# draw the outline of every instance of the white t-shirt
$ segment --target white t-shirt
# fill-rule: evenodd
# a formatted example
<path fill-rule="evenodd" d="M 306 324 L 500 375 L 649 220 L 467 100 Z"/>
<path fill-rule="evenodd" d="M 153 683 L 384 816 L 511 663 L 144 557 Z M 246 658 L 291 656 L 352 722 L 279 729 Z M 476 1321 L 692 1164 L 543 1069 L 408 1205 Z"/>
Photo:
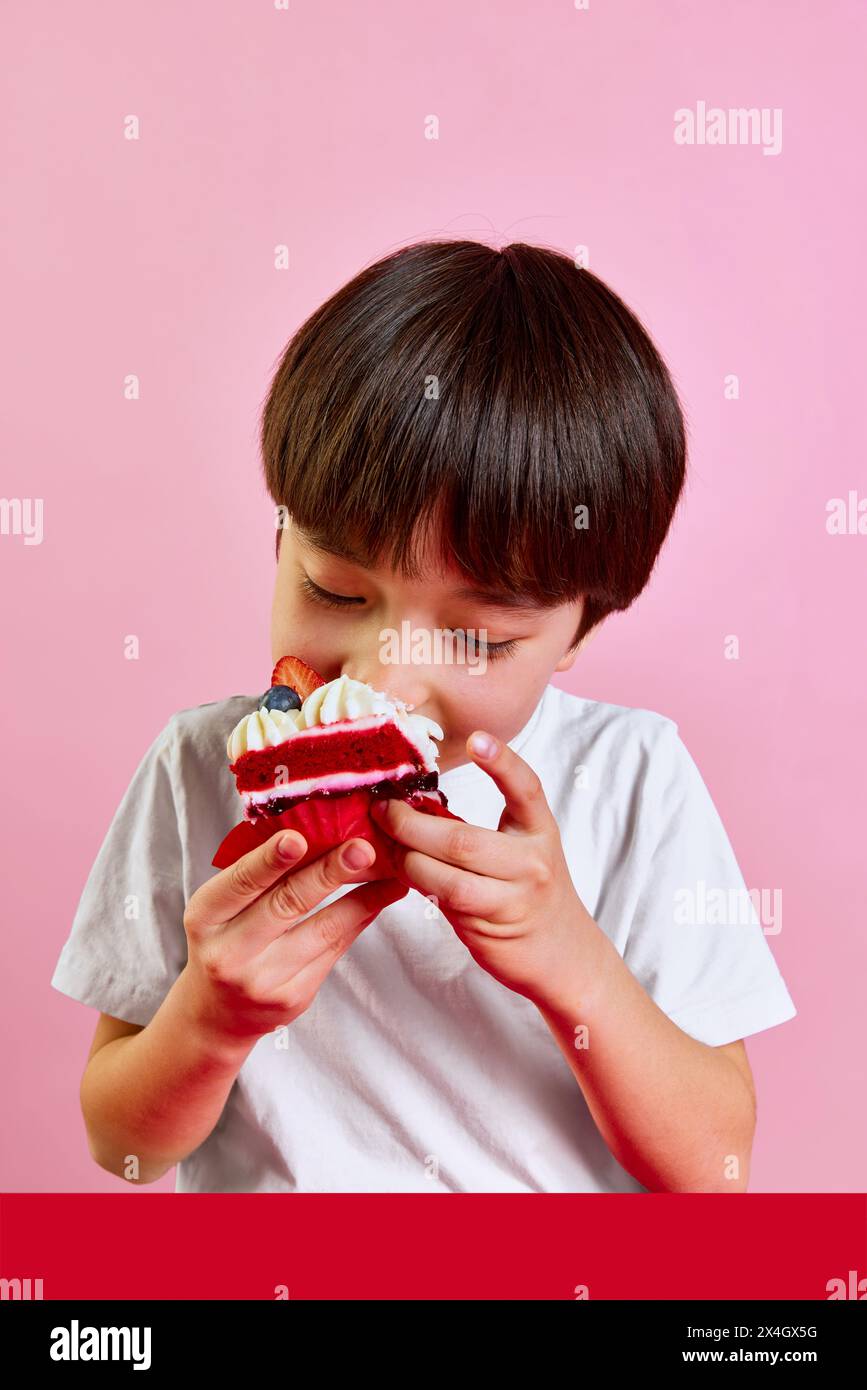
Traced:
<path fill-rule="evenodd" d="M 244 1061 L 213 1133 L 175 1170 L 178 1192 L 616 1192 L 645 1190 L 613 1157 L 595 1126 L 581 1090 L 535 1004 L 502 985 L 479 966 L 432 902 L 412 889 L 405 898 L 383 910 L 335 964 L 308 1010 L 290 1025 L 260 1039 Z M 797 1013 L 766 940 L 777 928 L 756 913 L 715 806 L 673 720 L 654 712 L 582 699 L 549 684 L 533 714 L 510 744 L 538 773 L 556 818 L 577 894 L 656 1004 L 687 1034 L 710 1045 L 724 1044 L 789 1020 Z M 185 964 L 184 903 L 215 871 L 210 859 L 242 811 L 225 755 L 225 738 L 258 697 L 237 696 L 175 713 L 145 754 L 114 816 L 89 876 L 51 984 L 77 1001 L 134 1024 L 147 1025 Z M 505 801 L 488 775 L 471 762 L 440 776 L 450 809 L 469 822 L 495 830 Z M 352 889 L 344 884 L 325 903 Z"/>

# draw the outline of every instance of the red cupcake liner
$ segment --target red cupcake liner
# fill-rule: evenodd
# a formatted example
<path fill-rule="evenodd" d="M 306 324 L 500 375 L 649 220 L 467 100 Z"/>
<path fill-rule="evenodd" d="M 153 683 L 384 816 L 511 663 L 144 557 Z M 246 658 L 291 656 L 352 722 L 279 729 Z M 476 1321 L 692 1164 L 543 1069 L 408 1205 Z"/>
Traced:
<path fill-rule="evenodd" d="M 222 869 L 234 863 L 246 853 L 269 840 L 279 830 L 293 830 L 301 832 L 309 847 L 303 858 L 292 865 L 293 872 L 352 837 L 368 840 L 376 851 L 376 860 L 366 871 L 370 880 L 395 877 L 400 866 L 394 855 L 395 841 L 370 819 L 369 811 L 373 801 L 382 800 L 363 787 L 339 796 L 314 796 L 276 815 L 265 815 L 253 821 L 245 820 L 236 825 L 222 841 L 212 861 L 215 867 Z M 416 792 L 401 798 L 413 808 L 428 814 L 462 820 L 436 799 Z"/>

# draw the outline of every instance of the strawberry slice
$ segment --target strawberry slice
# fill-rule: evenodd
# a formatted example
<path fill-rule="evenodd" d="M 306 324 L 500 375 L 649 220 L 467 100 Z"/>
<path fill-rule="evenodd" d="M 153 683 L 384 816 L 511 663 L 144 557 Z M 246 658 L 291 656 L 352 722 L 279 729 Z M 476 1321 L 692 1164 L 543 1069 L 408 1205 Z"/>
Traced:
<path fill-rule="evenodd" d="M 280 658 L 275 665 L 271 679 L 271 686 L 283 685 L 295 690 L 303 702 L 314 689 L 325 684 L 323 678 L 311 667 L 301 659 L 289 654 Z"/>
<path fill-rule="evenodd" d="M 292 865 L 292 871 L 307 864 L 346 840 L 357 837 L 368 840 L 377 852 L 376 859 L 366 872 L 369 879 L 392 877 L 396 875 L 397 863 L 392 856 L 393 839 L 370 819 L 369 810 L 373 799 L 367 788 L 360 788 L 339 797 L 313 797 L 275 816 L 264 816 L 252 822 L 245 820 L 235 826 L 223 840 L 212 861 L 213 866 L 221 869 L 233 864 L 246 853 L 269 840 L 279 830 L 293 829 L 303 834 L 309 848 L 303 858 Z M 410 806 L 425 813 L 453 819 L 462 819 L 432 798 L 412 793 L 404 798 Z"/>

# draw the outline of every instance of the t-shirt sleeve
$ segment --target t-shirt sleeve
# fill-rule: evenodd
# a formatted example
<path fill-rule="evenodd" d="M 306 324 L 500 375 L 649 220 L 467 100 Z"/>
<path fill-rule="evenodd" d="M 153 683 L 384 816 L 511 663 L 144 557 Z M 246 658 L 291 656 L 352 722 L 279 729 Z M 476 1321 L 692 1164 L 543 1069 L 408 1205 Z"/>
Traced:
<path fill-rule="evenodd" d="M 661 1009 L 687 1034 L 712 1046 L 722 1045 L 794 1018 L 797 1012 L 768 942 L 782 927 L 782 891 L 764 886 L 748 891 L 723 823 L 697 767 L 670 719 L 651 753 L 638 817 L 647 854 L 622 958 Z"/>
<path fill-rule="evenodd" d="M 152 743 L 139 764 L 116 811 L 88 877 L 50 985 L 75 1000 L 141 1027 L 150 1021 L 187 961 L 187 943 L 184 928 L 184 857 L 174 779 L 176 763 L 176 729 L 174 716 Z"/>

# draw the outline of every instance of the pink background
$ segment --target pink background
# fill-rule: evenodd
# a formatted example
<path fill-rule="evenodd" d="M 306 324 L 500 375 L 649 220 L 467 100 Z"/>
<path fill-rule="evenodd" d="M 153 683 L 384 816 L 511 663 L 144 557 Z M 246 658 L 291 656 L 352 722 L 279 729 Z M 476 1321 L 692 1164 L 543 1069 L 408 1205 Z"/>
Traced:
<path fill-rule="evenodd" d="M 437 235 L 590 247 L 590 265 L 641 315 L 671 367 L 689 422 L 692 470 L 685 503 L 646 595 L 598 633 L 564 683 L 582 696 L 660 711 L 675 718 L 722 815 L 749 886 L 783 889 L 783 932 L 768 938 L 799 1012 L 797 1019 L 747 1040 L 760 1098 L 751 1191 L 864 1190 L 867 1157 L 864 1093 L 865 869 L 864 600 L 867 536 L 827 534 L 825 502 L 866 486 L 863 437 L 864 209 L 861 181 L 867 12 L 858 1 L 731 0 L 725 5 L 596 0 L 582 13 L 568 0 L 444 0 L 432 9 L 386 0 L 309 4 L 153 3 L 18 6 L 3 17 L 7 195 L 4 496 L 44 498 L 43 544 L 0 535 L 5 614 L 2 1036 L 5 1120 L 0 1187 L 7 1190 L 125 1190 L 89 1159 L 77 1091 L 97 1014 L 54 992 L 48 984 L 91 863 L 137 761 L 174 710 L 262 686 L 274 565 L 272 511 L 257 473 L 256 420 L 277 355 L 304 316 L 359 269 L 397 246 Z M 783 152 L 766 157 L 759 146 L 676 146 L 674 110 L 697 104 L 783 108 Z M 123 399 L 125 374 L 140 375 L 141 400 Z M 740 375 L 741 400 L 723 399 L 725 374 Z M 124 660 L 125 634 L 140 636 L 141 660 Z M 140 140 L 123 139 L 124 117 L 140 117 Z M 723 659 L 726 635 L 739 635 L 740 660 Z M 274 269 L 274 246 L 287 244 L 289 271 Z M 439 141 L 423 138 L 428 115 L 440 117 Z"/>

